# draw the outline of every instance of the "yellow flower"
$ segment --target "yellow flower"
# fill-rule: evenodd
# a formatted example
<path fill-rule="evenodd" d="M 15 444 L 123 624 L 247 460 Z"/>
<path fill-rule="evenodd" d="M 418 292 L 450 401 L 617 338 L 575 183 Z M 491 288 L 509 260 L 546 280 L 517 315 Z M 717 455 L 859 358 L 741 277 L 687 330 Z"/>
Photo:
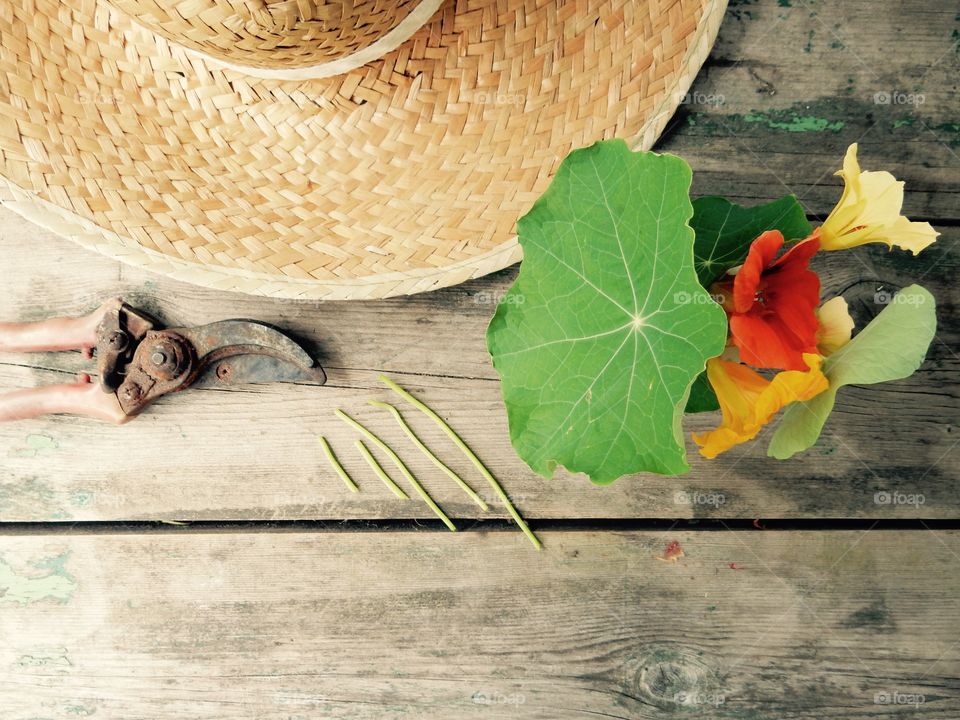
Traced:
<path fill-rule="evenodd" d="M 842 169 L 835 174 L 844 179 L 844 191 L 839 202 L 819 229 L 821 249 L 828 251 L 845 249 L 873 242 L 883 242 L 891 248 L 895 246 L 911 251 L 915 255 L 934 242 L 939 234 L 927 222 L 913 222 L 900 214 L 903 202 L 903 182 L 896 180 L 892 174 L 884 171 L 861 171 L 857 159 L 857 143 L 848 148 Z"/>
<path fill-rule="evenodd" d="M 780 409 L 792 402 L 808 400 L 827 389 L 828 381 L 821 369 L 822 359 L 818 354 L 806 353 L 803 358 L 809 369 L 805 371 L 792 370 L 780 372 L 770 382 L 748 366 L 714 358 L 707 362 L 708 379 L 718 398 L 722 414 L 722 424 L 714 430 L 693 435 L 694 441 L 701 446 L 700 451 L 703 456 L 712 459 L 736 445 L 753 439 Z"/>
<path fill-rule="evenodd" d="M 837 296 L 821 305 L 817 311 L 819 326 L 816 337 L 818 350 L 824 356 L 832 354 L 838 350 L 850 340 L 855 323 L 849 313 L 847 301 L 841 296 Z"/>

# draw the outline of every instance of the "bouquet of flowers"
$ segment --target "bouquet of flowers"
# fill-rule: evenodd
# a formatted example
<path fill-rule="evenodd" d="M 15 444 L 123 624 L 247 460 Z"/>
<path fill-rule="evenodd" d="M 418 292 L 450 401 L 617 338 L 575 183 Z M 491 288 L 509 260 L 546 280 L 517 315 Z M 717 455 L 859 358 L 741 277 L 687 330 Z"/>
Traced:
<path fill-rule="evenodd" d="M 857 332 L 843 297 L 821 298 L 821 281 L 809 263 L 817 253 L 838 251 L 874 242 L 918 254 L 937 239 L 932 226 L 902 217 L 903 185 L 887 172 L 861 171 L 855 144 L 849 148 L 838 175 L 845 181 L 842 197 L 822 225 L 813 229 L 794 195 L 748 209 L 718 197 L 690 198 L 691 169 L 680 157 L 650 152 L 631 152 L 623 141 L 605 141 L 569 154 L 549 188 L 517 225 L 524 258 L 517 280 L 498 307 L 488 329 L 488 347 L 500 377 L 514 448 L 533 469 L 549 478 L 558 464 L 603 484 L 639 470 L 674 475 L 688 470 L 682 423 L 685 413 L 721 410 L 718 427 L 692 436 L 702 454 L 709 459 L 753 438 L 783 410 L 767 454 L 783 460 L 815 444 L 843 385 L 879 383 L 909 376 L 921 365 L 936 329 L 935 299 L 918 284 L 902 289 L 868 325 Z"/>

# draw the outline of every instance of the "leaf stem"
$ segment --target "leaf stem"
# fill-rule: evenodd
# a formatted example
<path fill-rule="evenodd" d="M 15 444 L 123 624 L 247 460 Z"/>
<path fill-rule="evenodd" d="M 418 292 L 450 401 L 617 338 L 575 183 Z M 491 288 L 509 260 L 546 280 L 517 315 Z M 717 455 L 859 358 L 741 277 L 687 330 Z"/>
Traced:
<path fill-rule="evenodd" d="M 371 401 L 369 405 L 387 410 L 395 418 L 397 422 L 414 444 L 442 471 L 458 484 L 482 510 L 486 511 L 490 508 L 485 501 L 455 472 L 439 459 L 418 437 L 395 406 L 385 402 Z"/>
<path fill-rule="evenodd" d="M 373 471 L 393 493 L 402 499 L 409 499 L 409 495 L 402 490 L 389 476 L 360 439 L 356 439 L 355 445 L 370 467 Z"/>
<path fill-rule="evenodd" d="M 435 502 L 395 452 L 385 443 L 367 428 L 340 409 L 336 409 L 335 415 L 360 433 L 387 454 L 425 502 L 452 532 L 456 532 L 457 528 L 439 506 Z"/>
<path fill-rule="evenodd" d="M 508 511 L 522 531 L 538 550 L 542 548 L 542 544 L 519 514 L 500 484 L 470 448 L 446 422 L 433 410 L 386 376 L 381 374 L 378 378 L 391 389 L 433 420 L 464 453 L 491 485 L 494 490 L 504 503 Z"/>
<path fill-rule="evenodd" d="M 350 490 L 355 493 L 359 493 L 360 489 L 350 477 L 337 459 L 325 437 L 319 435 L 318 439 L 323 449 L 329 463 Z"/>

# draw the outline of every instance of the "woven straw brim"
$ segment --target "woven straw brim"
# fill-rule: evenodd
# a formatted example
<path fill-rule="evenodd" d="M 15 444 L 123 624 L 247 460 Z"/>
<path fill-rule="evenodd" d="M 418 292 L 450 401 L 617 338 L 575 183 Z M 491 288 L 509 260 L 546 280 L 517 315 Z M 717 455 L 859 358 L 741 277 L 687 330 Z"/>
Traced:
<path fill-rule="evenodd" d="M 572 149 L 619 136 L 639 147 L 650 148 L 681 101 L 711 47 L 725 8 L 724 0 L 603 1 L 509 0 L 448 3 L 411 40 L 384 58 L 342 76 L 310 81 L 265 80 L 218 68 L 136 24 L 100 0 L 6 0 L 0 12 L 0 200 L 29 219 L 110 257 L 199 285 L 279 297 L 327 299 L 378 298 L 445 287 L 504 267 L 520 259 L 514 223 L 546 188 L 562 158 Z"/>
<path fill-rule="evenodd" d="M 243 2 L 220 0 L 106 0 L 112 5 L 148 29 L 170 40 L 201 53 L 236 64 L 258 67 L 279 67 L 312 65 L 347 57 L 372 46 L 398 27 L 421 2 L 417 0 L 303 0 L 276 2 Z"/>

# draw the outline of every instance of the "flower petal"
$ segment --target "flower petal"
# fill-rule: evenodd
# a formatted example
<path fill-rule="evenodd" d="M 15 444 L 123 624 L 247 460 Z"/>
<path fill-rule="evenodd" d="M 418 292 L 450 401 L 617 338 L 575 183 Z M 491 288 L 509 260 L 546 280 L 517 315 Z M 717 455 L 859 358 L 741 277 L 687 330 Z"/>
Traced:
<path fill-rule="evenodd" d="M 819 327 L 817 334 L 817 343 L 819 352 L 823 355 L 829 355 L 837 351 L 850 340 L 855 324 L 849 313 L 847 301 L 841 296 L 837 296 L 821 305 L 817 312 Z"/>
<path fill-rule="evenodd" d="M 786 371 L 778 373 L 770 382 L 748 367 L 714 358 L 707 362 L 708 378 L 717 395 L 721 408 L 722 424 L 714 430 L 693 435 L 694 441 L 701 446 L 700 451 L 703 456 L 711 459 L 737 445 L 753 439 L 780 409 L 792 402 L 808 400 L 827 389 L 828 382 L 821 369 L 822 358 L 815 354 L 804 354 L 807 371 Z"/>
<path fill-rule="evenodd" d="M 844 190 L 839 202 L 819 229 L 822 249 L 829 251 L 849 248 L 872 242 L 883 242 L 891 248 L 896 246 L 917 254 L 935 241 L 939 234 L 927 222 L 913 222 L 901 215 L 904 183 L 885 171 L 861 171 L 857 158 L 857 143 L 847 149 L 843 169 L 835 173 L 844 179 Z"/>
<path fill-rule="evenodd" d="M 802 349 L 798 349 L 800 342 L 797 336 L 788 325 L 775 316 L 765 318 L 757 314 L 744 314 L 730 316 L 730 331 L 734 345 L 739 349 L 741 358 L 744 363 L 758 368 L 801 369 L 805 367 L 802 363 Z"/>
<path fill-rule="evenodd" d="M 771 230 L 763 233 L 752 243 L 747 258 L 735 275 L 733 298 L 735 312 L 741 313 L 746 312 L 754 305 L 763 271 L 772 264 L 784 242 L 783 234 L 777 230 Z"/>
<path fill-rule="evenodd" d="M 816 334 L 818 327 L 815 310 L 819 302 L 820 278 L 809 267 L 809 260 L 819 247 L 819 238 L 813 236 L 793 246 L 778 259 L 773 259 L 784 241 L 779 232 L 774 231 L 762 234 L 753 244 L 743 267 L 733 281 L 734 308 L 730 312 L 730 328 L 733 342 L 740 349 L 743 362 L 757 367 L 793 370 L 804 370 L 803 352 L 816 352 Z"/>

